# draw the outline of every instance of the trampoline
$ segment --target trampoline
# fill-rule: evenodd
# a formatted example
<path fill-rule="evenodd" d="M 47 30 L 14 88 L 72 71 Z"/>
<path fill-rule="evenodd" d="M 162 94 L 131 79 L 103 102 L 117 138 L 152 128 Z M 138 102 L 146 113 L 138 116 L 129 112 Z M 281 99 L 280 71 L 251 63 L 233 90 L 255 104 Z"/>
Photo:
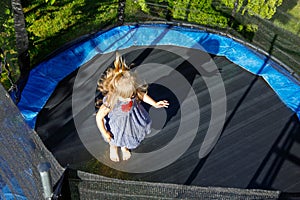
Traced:
<path fill-rule="evenodd" d="M 197 29 L 166 24 L 135 24 L 116 27 L 101 32 L 74 44 L 40 64 L 31 71 L 18 106 L 29 126 L 35 129 L 46 146 L 63 166 L 121 179 L 183 184 L 188 185 L 264 189 L 294 192 L 300 192 L 300 159 L 297 155 L 299 151 L 300 115 L 300 82 L 270 57 L 230 37 Z M 170 102 L 170 108 L 158 110 L 145 106 L 153 120 L 152 132 L 133 153 L 132 157 L 128 162 L 112 163 L 108 157 L 108 146 L 101 137 L 95 123 L 95 101 L 102 96 L 96 91 L 98 77 L 114 62 L 115 51 L 119 52 L 137 73 L 149 83 L 149 93 L 155 100 L 166 99 Z"/>

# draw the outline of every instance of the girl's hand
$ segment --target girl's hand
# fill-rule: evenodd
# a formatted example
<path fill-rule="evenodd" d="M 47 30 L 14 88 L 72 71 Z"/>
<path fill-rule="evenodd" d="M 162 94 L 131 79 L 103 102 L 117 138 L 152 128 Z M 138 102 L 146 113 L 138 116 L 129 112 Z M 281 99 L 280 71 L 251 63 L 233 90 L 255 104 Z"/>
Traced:
<path fill-rule="evenodd" d="M 165 100 L 161 100 L 163 101 L 159 101 L 155 103 L 154 107 L 157 108 L 164 108 L 162 107 L 168 108 L 169 104 L 169 102 Z"/>
<path fill-rule="evenodd" d="M 165 100 L 159 101 L 157 102 L 150 97 L 147 93 L 138 93 L 139 96 L 141 96 L 143 101 L 148 104 L 156 108 L 161 108 L 163 107 L 168 108 L 169 102 Z"/>
<path fill-rule="evenodd" d="M 108 131 L 106 131 L 103 135 L 105 139 L 105 141 L 109 143 L 110 142 L 112 138 L 112 134 Z"/>

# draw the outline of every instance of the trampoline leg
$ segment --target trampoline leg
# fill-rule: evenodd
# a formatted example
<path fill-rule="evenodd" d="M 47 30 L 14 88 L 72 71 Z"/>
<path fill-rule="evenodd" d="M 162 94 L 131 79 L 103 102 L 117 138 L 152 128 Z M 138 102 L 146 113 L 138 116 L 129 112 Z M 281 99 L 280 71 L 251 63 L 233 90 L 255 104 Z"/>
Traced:
<path fill-rule="evenodd" d="M 46 162 L 47 163 L 41 163 L 38 165 L 38 169 L 40 174 L 41 179 L 43 188 L 44 199 L 47 200 L 51 200 L 52 198 L 53 193 L 51 180 L 50 173 L 50 167 L 51 169 L 50 163 Z"/>

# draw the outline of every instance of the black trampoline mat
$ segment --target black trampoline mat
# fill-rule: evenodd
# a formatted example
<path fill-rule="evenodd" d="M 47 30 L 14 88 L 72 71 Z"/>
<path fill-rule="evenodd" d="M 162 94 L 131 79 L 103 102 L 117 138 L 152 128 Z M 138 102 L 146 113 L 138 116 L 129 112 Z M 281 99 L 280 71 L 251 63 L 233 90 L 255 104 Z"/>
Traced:
<path fill-rule="evenodd" d="M 96 126 L 94 101 L 100 96 L 96 89 L 96 81 L 99 73 L 112 64 L 114 54 L 97 56 L 61 81 L 37 117 L 36 130 L 47 147 L 64 167 L 68 165 L 72 168 L 111 177 L 123 179 L 205 186 L 270 189 L 288 192 L 300 192 L 300 160 L 298 154 L 300 148 L 299 141 L 300 124 L 296 115 L 281 102 L 277 96 L 261 78 L 251 74 L 223 57 L 215 56 L 210 57 L 198 50 L 187 49 L 180 47 L 165 47 L 165 48 L 135 47 L 120 51 L 128 64 L 133 63 L 132 70 L 141 69 L 144 76 L 153 78 L 158 77 L 157 81 L 149 84 L 149 93 L 155 100 L 164 99 L 170 100 L 170 107 L 166 110 L 158 111 L 144 105 L 149 112 L 158 112 L 153 115 L 162 117 L 153 119 L 153 130 L 155 134 L 145 139 L 137 149 L 132 150 L 133 153 L 145 153 L 161 149 L 171 143 L 183 122 L 181 118 L 190 119 L 186 115 L 182 116 L 182 102 L 188 100 L 191 87 L 195 93 L 199 108 L 198 112 L 190 111 L 192 117 L 200 114 L 196 135 L 191 144 L 181 156 L 169 165 L 155 171 L 140 173 L 126 173 L 108 166 L 119 165 L 125 169 L 128 162 L 134 162 L 137 167 L 143 167 L 144 160 L 134 159 L 109 165 L 99 162 L 86 148 L 79 136 L 78 125 L 85 124 L 87 128 L 82 129 L 88 134 L 94 135 L 99 139 L 90 138 L 91 144 L 107 150 L 97 155 L 109 162 L 108 156 L 108 144 L 104 143 Z M 199 150 L 210 125 L 212 113 L 212 101 L 207 87 L 219 87 L 218 83 L 214 86 L 207 86 L 206 80 L 219 74 L 222 78 L 226 93 L 227 106 L 226 117 L 221 135 L 213 150 L 204 159 L 199 159 Z M 173 53 L 168 48 L 174 49 L 178 52 L 188 52 L 185 56 L 201 58 L 197 71 L 185 58 Z M 74 112 L 74 105 L 79 102 L 74 101 L 74 95 L 81 87 L 80 103 L 82 108 Z M 176 77 L 178 74 L 185 79 L 189 85 L 182 85 Z M 175 88 L 175 92 L 159 83 L 170 83 Z M 212 60 L 216 66 L 218 71 L 208 69 Z M 161 66 L 169 66 L 167 71 L 158 70 Z M 98 66 L 99 61 L 103 62 L 104 66 Z M 83 81 L 78 81 L 79 73 Z M 178 97 L 177 89 L 180 93 L 180 97 Z M 78 116 L 79 121 L 73 119 Z M 178 145 L 185 141 L 178 141 Z M 189 138 L 189 133 L 185 136 Z"/>

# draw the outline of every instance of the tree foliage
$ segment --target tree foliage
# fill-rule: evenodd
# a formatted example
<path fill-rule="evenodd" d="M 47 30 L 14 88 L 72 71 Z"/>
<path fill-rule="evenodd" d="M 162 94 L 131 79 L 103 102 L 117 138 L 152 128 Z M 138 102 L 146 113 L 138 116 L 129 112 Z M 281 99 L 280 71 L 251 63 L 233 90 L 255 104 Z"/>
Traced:
<path fill-rule="evenodd" d="M 46 3 L 50 3 L 50 5 L 53 5 L 54 4 L 56 0 L 52 0 L 48 1 L 50 0 L 45 0 Z"/>
<path fill-rule="evenodd" d="M 228 21 L 227 17 L 222 15 L 222 13 L 216 10 L 212 7 L 212 0 L 191 0 L 189 4 L 190 4 L 190 11 L 188 17 L 188 21 L 195 22 L 200 24 L 204 24 L 210 26 L 215 26 L 223 28 L 227 26 Z"/>
<path fill-rule="evenodd" d="M 16 47 L 15 36 L 14 22 L 11 4 L 10 0 L 2 0 L 0 3 L 0 25 L 1 23 L 0 30 L 0 49 L 1 47 L 0 55 L 1 77 L 1 82 L 7 90 L 11 85 L 12 84 L 10 81 L 7 77 L 10 76 L 15 80 L 11 80 L 16 81 L 19 71 L 18 70 L 18 64 Z"/>
<path fill-rule="evenodd" d="M 281 5 L 283 1 L 284 0 L 219 0 L 219 3 L 215 5 L 217 6 L 215 7 L 220 7 L 220 5 L 223 7 L 219 8 L 221 9 L 225 8 L 222 6 L 228 7 L 226 8 L 234 9 L 236 3 L 236 12 L 240 13 L 242 15 L 248 14 L 251 15 L 257 15 L 262 18 L 267 19 L 271 19 L 276 12 L 277 7 Z"/>
<path fill-rule="evenodd" d="M 44 3 L 44 0 L 32 0 L 29 5 L 24 6 L 24 12 L 26 20 L 27 30 L 29 36 L 30 48 L 29 48 L 31 59 L 31 65 L 33 66 L 37 64 L 52 52 L 67 43 L 83 35 L 92 33 L 100 29 L 107 24 L 113 24 L 117 19 L 118 0 L 107 0 L 103 1 L 93 0 L 66 0 L 56 1 L 53 5 Z"/>
<path fill-rule="evenodd" d="M 142 10 L 147 13 L 152 14 L 150 9 L 147 6 L 155 4 L 158 6 L 167 4 L 170 11 L 173 19 L 187 21 L 215 27 L 227 27 L 231 17 L 233 10 L 240 15 L 255 15 L 261 18 L 266 19 L 271 19 L 276 12 L 277 7 L 281 5 L 283 0 L 175 0 L 144 0 L 142 1 L 138 1 Z M 257 28 L 253 25 L 245 24 L 249 30 L 251 29 L 253 31 Z M 249 28 L 249 27 L 255 27 L 253 28 Z"/>

